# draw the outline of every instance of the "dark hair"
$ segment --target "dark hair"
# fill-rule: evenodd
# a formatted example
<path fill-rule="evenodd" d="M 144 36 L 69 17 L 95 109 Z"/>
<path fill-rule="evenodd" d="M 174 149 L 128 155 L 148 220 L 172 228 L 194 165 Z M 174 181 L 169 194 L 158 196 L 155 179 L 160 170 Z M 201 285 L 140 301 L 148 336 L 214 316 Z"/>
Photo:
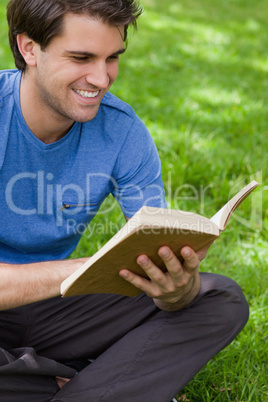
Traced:
<path fill-rule="evenodd" d="M 14 56 L 15 62 L 17 68 L 24 71 L 26 68 L 26 63 L 19 50 L 17 43 L 17 34 L 26 33 L 32 40 L 39 44 L 43 51 L 50 44 L 54 37 L 60 35 L 62 31 L 63 21 L 65 14 L 69 12 L 77 14 L 87 14 L 106 23 L 116 26 L 125 26 L 125 35 L 124 40 L 127 41 L 127 32 L 129 24 L 136 28 L 136 20 L 142 14 L 142 9 L 136 0 L 10 0 L 7 6 L 7 18 L 9 26 L 9 38 L 10 46 Z"/>

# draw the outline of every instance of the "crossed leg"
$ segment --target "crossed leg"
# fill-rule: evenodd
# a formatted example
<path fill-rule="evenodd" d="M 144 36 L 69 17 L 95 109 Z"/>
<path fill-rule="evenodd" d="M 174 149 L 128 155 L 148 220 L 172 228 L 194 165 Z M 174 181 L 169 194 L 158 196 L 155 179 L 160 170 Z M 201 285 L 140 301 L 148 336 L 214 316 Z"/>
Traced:
<path fill-rule="evenodd" d="M 135 298 L 112 295 L 92 295 L 66 299 L 56 298 L 21 308 L 0 313 L 0 323 L 4 330 L 0 335 L 0 346 L 2 346 L 2 360 L 0 351 L 0 401 L 7 402 L 71 402 L 122 401 L 139 402 L 143 400 L 159 402 L 169 402 L 213 356 L 230 343 L 243 328 L 248 318 L 248 307 L 242 292 L 235 282 L 223 276 L 212 274 L 201 274 L 202 286 L 200 293 L 189 307 L 177 312 L 164 312 L 155 307 L 153 301 L 143 294 Z M 71 361 L 89 358 L 95 361 L 76 374 L 70 366 Z M 59 390 L 55 376 L 71 378 L 70 382 Z M 15 384 L 16 394 L 12 393 Z"/>

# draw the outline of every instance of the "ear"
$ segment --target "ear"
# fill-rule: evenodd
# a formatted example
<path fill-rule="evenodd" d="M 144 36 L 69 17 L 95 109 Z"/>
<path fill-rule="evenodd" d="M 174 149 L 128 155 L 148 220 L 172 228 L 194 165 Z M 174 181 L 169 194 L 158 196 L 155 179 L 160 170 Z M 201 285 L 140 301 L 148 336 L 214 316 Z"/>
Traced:
<path fill-rule="evenodd" d="M 32 67 L 36 66 L 36 45 L 38 45 L 25 34 L 21 34 L 17 35 L 17 42 L 19 50 L 27 65 Z"/>

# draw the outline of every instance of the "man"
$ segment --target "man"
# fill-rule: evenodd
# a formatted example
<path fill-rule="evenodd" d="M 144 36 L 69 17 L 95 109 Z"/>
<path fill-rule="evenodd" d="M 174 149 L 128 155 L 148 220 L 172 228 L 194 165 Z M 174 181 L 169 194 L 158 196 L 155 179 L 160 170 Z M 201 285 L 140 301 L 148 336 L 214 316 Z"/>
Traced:
<path fill-rule="evenodd" d="M 79 242 L 79 225 L 88 223 L 97 212 L 104 198 L 111 192 L 118 201 L 127 220 L 143 205 L 165 206 L 159 159 L 151 137 L 131 108 L 108 92 L 118 73 L 119 54 L 124 53 L 128 26 L 135 25 L 141 10 L 133 0 L 11 0 L 8 6 L 10 42 L 18 70 L 4 71 L 0 74 L 0 112 L 1 136 L 0 167 L 2 222 L 0 232 L 1 277 L 0 292 L 0 401 L 54 401 L 112 401 L 116 402 L 169 401 L 219 351 L 232 341 L 247 322 L 248 308 L 240 288 L 232 280 L 218 275 L 197 273 L 200 261 L 206 255 L 206 249 L 197 254 L 187 246 L 182 249 L 183 265 L 166 246 L 158 251 L 168 270 L 165 274 L 144 254 L 137 261 L 147 274 L 150 280 L 137 276 L 126 269 L 119 274 L 144 292 L 137 299 L 114 295 L 91 295 L 66 299 L 60 298 L 60 283 L 82 264 L 83 260 L 66 260 Z"/>

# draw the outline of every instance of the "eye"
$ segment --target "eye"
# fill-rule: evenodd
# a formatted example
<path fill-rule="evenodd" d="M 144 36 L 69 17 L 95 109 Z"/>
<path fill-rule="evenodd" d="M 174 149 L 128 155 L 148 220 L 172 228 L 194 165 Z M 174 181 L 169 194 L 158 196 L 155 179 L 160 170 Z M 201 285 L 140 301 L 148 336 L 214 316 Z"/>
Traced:
<path fill-rule="evenodd" d="M 72 56 L 72 59 L 77 62 L 84 62 L 88 61 L 89 58 L 86 56 Z"/>
<path fill-rule="evenodd" d="M 113 55 L 107 58 L 109 59 L 106 60 L 110 61 L 114 61 L 119 60 L 119 55 Z"/>

